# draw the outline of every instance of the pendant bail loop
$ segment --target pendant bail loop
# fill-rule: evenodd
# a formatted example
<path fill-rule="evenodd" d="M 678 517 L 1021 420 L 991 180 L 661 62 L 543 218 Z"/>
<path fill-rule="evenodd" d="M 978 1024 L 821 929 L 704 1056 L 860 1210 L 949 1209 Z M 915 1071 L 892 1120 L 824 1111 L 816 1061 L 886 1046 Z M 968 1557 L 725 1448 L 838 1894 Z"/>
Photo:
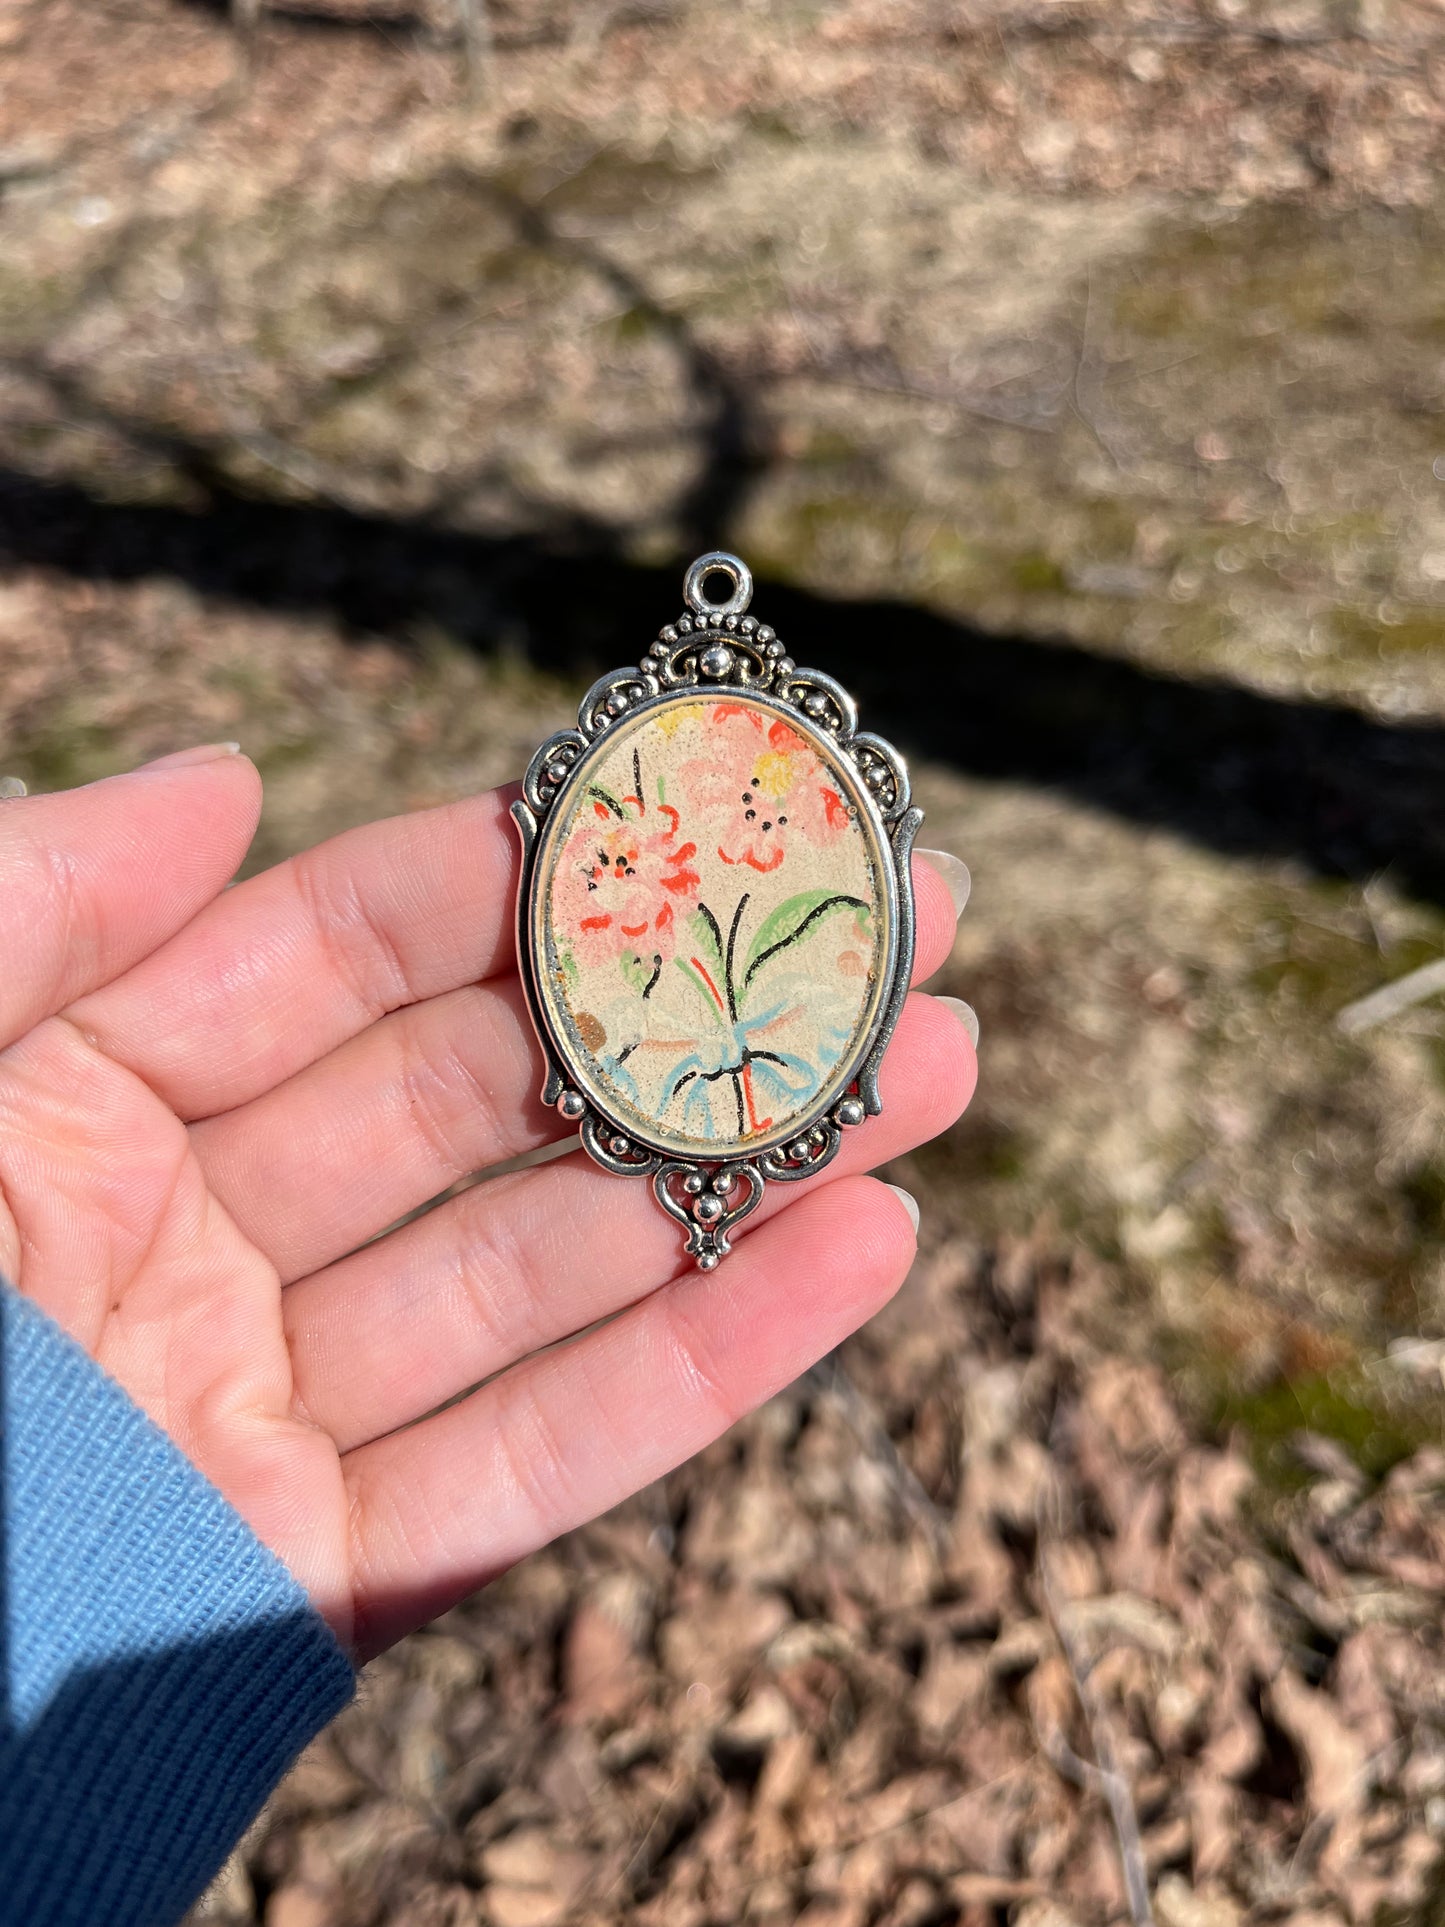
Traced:
<path fill-rule="evenodd" d="M 688 568 L 684 582 L 684 598 L 689 608 L 698 616 L 739 616 L 748 608 L 753 592 L 753 578 L 746 564 L 729 552 L 715 551 L 700 556 Z M 714 601 L 704 591 L 704 583 L 714 575 L 724 576 L 733 583 L 733 594 L 724 601 Z"/>

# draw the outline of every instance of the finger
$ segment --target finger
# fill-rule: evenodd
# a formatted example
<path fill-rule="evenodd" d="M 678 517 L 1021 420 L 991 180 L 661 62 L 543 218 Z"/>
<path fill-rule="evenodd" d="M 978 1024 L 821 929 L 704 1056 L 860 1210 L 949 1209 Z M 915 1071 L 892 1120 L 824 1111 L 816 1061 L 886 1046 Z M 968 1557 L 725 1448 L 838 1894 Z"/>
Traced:
<path fill-rule="evenodd" d="M 413 1224 L 290 1288 L 283 1306 L 299 1408 L 345 1451 L 403 1425 L 528 1354 L 617 1311 L 687 1267 L 679 1227 L 661 1211 L 647 1182 L 618 1180 L 581 1155 L 507 1176 L 465 1192 Z M 875 1166 L 948 1128 L 968 1103 L 977 1074 L 973 1048 L 957 1015 L 942 1001 L 917 992 L 910 997 L 882 1066 L 883 1113 L 845 1136 L 834 1164 L 812 1181 L 768 1186 L 758 1212 L 733 1234 L 738 1241 L 817 1186 Z"/>
<path fill-rule="evenodd" d="M 287 1284 L 352 1249 L 466 1175 L 566 1134 L 566 1123 L 540 1101 L 540 1053 L 519 980 L 514 974 L 497 983 L 468 986 L 390 1015 L 325 1059 L 239 1110 L 191 1126 L 192 1142 L 212 1190 Z"/>
<path fill-rule="evenodd" d="M 209 761 L 164 762 L 67 792 L 5 801 L 0 812 L 0 1048 L 12 1042 L 40 1021 L 144 958 L 191 921 L 231 878 L 253 836 L 260 807 L 260 781 L 254 766 L 228 745 L 216 747 Z"/>
<path fill-rule="evenodd" d="M 931 859 L 947 853 L 915 853 L 911 870 L 914 887 L 915 911 L 915 945 L 912 980 L 915 984 L 924 981 L 947 961 L 954 943 L 958 920 L 967 897 L 967 870 L 955 859 L 947 859 L 950 865 L 957 865 L 948 874 Z"/>
<path fill-rule="evenodd" d="M 498 790 L 449 806 L 348 831 L 244 883 L 221 898 L 172 942 L 76 1012 L 107 1054 L 132 1068 L 187 1120 L 230 1109 L 279 1083 L 391 1011 L 489 975 L 510 963 L 517 851 L 508 811 L 513 792 Z"/>
<path fill-rule="evenodd" d="M 541 1059 L 517 977 L 513 976 L 400 1009 L 283 1084 L 232 1112 L 196 1123 L 192 1139 L 212 1187 L 243 1229 L 289 1283 L 348 1251 L 464 1176 L 563 1136 L 564 1126 L 540 1101 Z M 939 873 L 923 861 L 917 865 L 918 931 L 916 973 L 930 973 L 946 957 L 955 924 L 951 897 Z"/>
<path fill-rule="evenodd" d="M 806 1197 L 746 1240 L 715 1274 L 688 1273 L 576 1342 L 532 1359 L 447 1411 L 352 1453 L 342 1460 L 350 1497 L 359 1633 L 364 1651 L 375 1650 L 448 1606 L 556 1535 L 597 1514 L 692 1455 L 809 1366 L 880 1308 L 904 1278 L 916 1247 L 912 1222 L 899 1196 L 875 1180 L 853 1176 Z"/>

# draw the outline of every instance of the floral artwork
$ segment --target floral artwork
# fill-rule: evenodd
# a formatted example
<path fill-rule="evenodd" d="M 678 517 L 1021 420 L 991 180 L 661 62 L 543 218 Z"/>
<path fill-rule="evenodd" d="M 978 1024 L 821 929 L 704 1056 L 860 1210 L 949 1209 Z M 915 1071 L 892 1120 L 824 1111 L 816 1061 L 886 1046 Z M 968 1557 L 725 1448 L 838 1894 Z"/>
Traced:
<path fill-rule="evenodd" d="M 723 696 L 666 703 L 617 730 L 583 773 L 564 813 L 552 826 L 549 884 L 539 898 L 542 995 L 569 1055 L 610 1114 L 652 1141 L 685 1153 L 731 1155 L 779 1142 L 803 1113 L 839 1092 L 878 1011 L 889 935 L 881 868 L 888 854 L 822 741 L 756 698 Z"/>

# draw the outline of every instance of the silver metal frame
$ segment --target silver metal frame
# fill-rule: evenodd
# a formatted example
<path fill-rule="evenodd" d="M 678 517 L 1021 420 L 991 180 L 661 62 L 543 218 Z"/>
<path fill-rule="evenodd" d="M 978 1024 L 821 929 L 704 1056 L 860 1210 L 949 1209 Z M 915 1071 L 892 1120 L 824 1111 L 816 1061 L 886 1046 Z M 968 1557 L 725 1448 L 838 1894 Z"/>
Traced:
<path fill-rule="evenodd" d="M 620 1175 L 651 1176 L 657 1201 L 687 1231 L 686 1251 L 710 1271 L 730 1249 L 729 1232 L 761 1202 L 766 1181 L 789 1182 L 812 1176 L 836 1156 L 843 1132 L 882 1110 L 877 1073 L 909 987 L 914 949 L 914 905 L 910 852 L 924 813 L 912 805 L 904 758 L 883 738 L 859 730 L 856 704 L 844 688 L 822 672 L 798 667 L 772 629 L 746 613 L 753 589 L 751 573 L 736 556 L 717 551 L 694 560 L 684 579 L 685 614 L 662 628 L 640 665 L 614 670 L 597 681 L 580 702 L 576 728 L 558 732 L 539 747 L 525 774 L 522 799 L 511 806 L 523 847 L 517 905 L 517 951 L 527 1002 L 546 1062 L 541 1100 L 578 1125 L 582 1144 L 601 1167 Z M 842 1081 L 790 1125 L 785 1138 L 742 1156 L 715 1160 L 686 1158 L 607 1113 L 605 1105 L 579 1088 L 567 1041 L 556 1035 L 539 989 L 534 898 L 541 880 L 537 861 L 544 823 L 584 777 L 593 753 L 624 720 L 687 692 L 729 689 L 765 698 L 855 772 L 854 794 L 868 813 L 877 848 L 886 858 L 882 876 L 891 934 L 883 986 L 873 1021 Z M 707 599 L 704 586 L 719 575 L 733 584 L 731 594 L 720 603 Z"/>

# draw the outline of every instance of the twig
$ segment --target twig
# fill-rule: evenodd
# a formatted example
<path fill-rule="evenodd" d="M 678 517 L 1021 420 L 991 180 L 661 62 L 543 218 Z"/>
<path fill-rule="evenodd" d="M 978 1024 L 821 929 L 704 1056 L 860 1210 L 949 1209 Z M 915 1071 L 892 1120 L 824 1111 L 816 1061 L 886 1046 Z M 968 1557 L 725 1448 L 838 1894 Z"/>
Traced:
<path fill-rule="evenodd" d="M 493 49 L 493 37 L 487 0 L 453 0 L 463 48 L 469 86 L 474 90 L 479 88 Z"/>
<path fill-rule="evenodd" d="M 261 22 L 263 0 L 232 0 L 231 17 L 235 35 L 236 77 L 238 87 L 243 89 L 248 86 L 254 75 Z"/>
<path fill-rule="evenodd" d="M 304 450 L 290 446 L 269 432 L 234 426 L 233 431 L 237 445 L 261 464 L 294 483 L 308 494 L 333 506 L 346 506 L 336 482 L 328 479 L 325 468 Z"/>
<path fill-rule="evenodd" d="M 1052 1581 L 1048 1551 L 1041 1530 L 1037 1570 L 1046 1611 L 1065 1658 L 1086 1723 L 1096 1764 L 1080 1759 L 1061 1733 L 1039 1736 L 1057 1770 L 1079 1786 L 1097 1794 L 1106 1802 L 1118 1844 L 1130 1915 L 1135 1927 L 1155 1927 L 1140 1829 L 1128 1781 L 1119 1766 L 1106 1713 L 1090 1683 L 1090 1666 L 1069 1629 Z"/>
<path fill-rule="evenodd" d="M 1348 1036 L 1355 1036 L 1377 1027 L 1405 1011 L 1445 991 L 1445 958 L 1440 958 L 1415 970 L 1341 1009 L 1335 1019 L 1336 1028 Z"/>
<path fill-rule="evenodd" d="M 935 1557 L 941 1557 L 947 1543 L 949 1523 L 946 1513 L 935 1503 L 902 1457 L 873 1404 L 850 1379 L 835 1353 L 810 1369 L 805 1378 L 834 1399 L 864 1453 L 883 1470 L 902 1512 L 923 1532 Z"/>
<path fill-rule="evenodd" d="M 1398 1739 L 1390 1742 L 1366 1759 L 1344 1788 L 1337 1803 L 1312 1817 L 1304 1829 L 1289 1863 L 1287 1878 L 1292 1885 L 1311 1869 L 1319 1851 L 1328 1838 L 1340 1816 L 1340 1804 L 1358 1788 L 1370 1788 L 1384 1771 L 1392 1770 L 1408 1751 L 1406 1740 Z"/>
<path fill-rule="evenodd" d="M 686 1798 L 678 1799 L 685 1781 L 685 1765 L 680 1763 L 660 1798 L 642 1835 L 598 1897 L 596 1903 L 599 1909 L 604 1908 L 624 1883 L 633 1881 L 634 1870 L 643 1873 L 647 1871 L 645 1855 L 662 1822 L 676 1818 L 686 1805 Z"/>
<path fill-rule="evenodd" d="M 1035 1762 L 1032 1757 L 935 1805 L 844 1837 L 830 1844 L 829 1855 L 846 1856 L 862 1846 L 909 1828 L 917 1827 L 1021 1777 Z M 1014 1880 L 981 1869 L 967 1868 L 947 1876 L 950 1889 L 955 1899 L 972 1899 L 984 1904 L 1032 1897 L 1041 1891 L 1036 1881 Z M 743 1902 L 767 1880 L 794 1877 L 812 1869 L 818 1856 L 809 1851 L 793 1861 L 770 1869 L 769 1873 L 748 1877 L 741 1886 L 728 1887 L 722 1897 L 730 1909 L 740 1913 Z"/>
<path fill-rule="evenodd" d="M 988 421 L 1037 433 L 1055 433 L 1055 425 L 1047 413 L 1036 408 L 1033 413 L 988 404 L 977 394 L 896 374 L 858 369 L 839 369 L 824 365 L 819 371 L 819 378 L 836 386 L 852 387 L 861 391 L 894 394 L 913 399 L 941 404 Z"/>
<path fill-rule="evenodd" d="M 567 42 L 568 52 L 575 57 L 589 57 L 596 53 L 604 33 L 611 24 L 615 9 L 610 0 L 600 0 L 599 4 L 588 5 L 579 11 L 572 25 Z"/>
<path fill-rule="evenodd" d="M 1111 431 L 1106 429 L 1102 421 L 1103 385 L 1092 349 L 1094 306 L 1094 275 L 1091 263 L 1086 269 L 1084 311 L 1079 346 L 1071 388 L 1072 410 L 1120 473 L 1126 473 L 1126 464 L 1115 446 Z"/>

